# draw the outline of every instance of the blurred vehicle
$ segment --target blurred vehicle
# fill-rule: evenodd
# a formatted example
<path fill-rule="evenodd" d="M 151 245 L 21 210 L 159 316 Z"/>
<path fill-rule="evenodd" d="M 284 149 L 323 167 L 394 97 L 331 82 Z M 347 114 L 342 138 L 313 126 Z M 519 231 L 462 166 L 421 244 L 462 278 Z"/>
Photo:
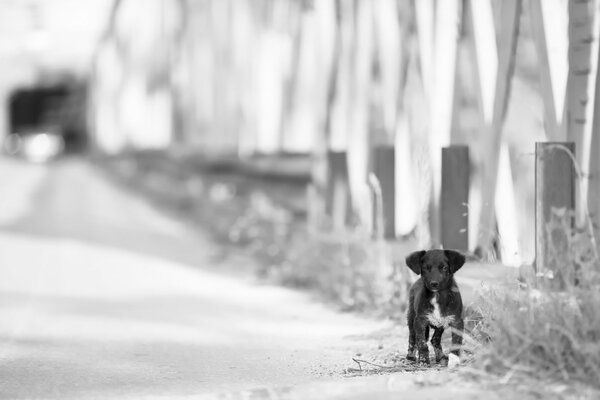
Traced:
<path fill-rule="evenodd" d="M 87 149 L 87 133 L 85 127 L 85 86 L 63 79 L 62 83 L 49 84 L 18 88 L 11 95 L 9 99 L 10 134 L 1 145 L 4 153 L 13 156 L 19 157 L 32 162 L 46 162 L 57 158 L 65 154 L 81 153 Z"/>
<path fill-rule="evenodd" d="M 21 157 L 32 162 L 47 162 L 56 158 L 65 152 L 65 142 L 63 134 L 58 126 L 47 125 L 39 127 L 24 129 L 22 131 L 10 134 L 4 141 L 4 152 L 12 156 Z"/>

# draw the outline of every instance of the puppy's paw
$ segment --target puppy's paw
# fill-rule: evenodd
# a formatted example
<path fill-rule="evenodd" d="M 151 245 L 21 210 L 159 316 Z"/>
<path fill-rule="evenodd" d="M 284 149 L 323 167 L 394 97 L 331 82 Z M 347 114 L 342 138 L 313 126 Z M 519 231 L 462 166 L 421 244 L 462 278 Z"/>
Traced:
<path fill-rule="evenodd" d="M 460 357 L 452 353 L 450 353 L 448 357 L 448 368 L 456 368 L 460 363 Z"/>
<path fill-rule="evenodd" d="M 434 347 L 436 363 L 447 364 L 448 357 L 444 354 L 442 349 L 439 347 Z"/>
<path fill-rule="evenodd" d="M 417 359 L 414 353 L 410 353 L 406 355 L 406 359 L 410 361 L 414 361 L 413 362 L 417 360 Z"/>
<path fill-rule="evenodd" d="M 444 355 L 443 355 L 439 357 L 436 356 L 436 362 L 441 365 L 444 366 L 448 365 L 449 360 L 448 356 Z"/>

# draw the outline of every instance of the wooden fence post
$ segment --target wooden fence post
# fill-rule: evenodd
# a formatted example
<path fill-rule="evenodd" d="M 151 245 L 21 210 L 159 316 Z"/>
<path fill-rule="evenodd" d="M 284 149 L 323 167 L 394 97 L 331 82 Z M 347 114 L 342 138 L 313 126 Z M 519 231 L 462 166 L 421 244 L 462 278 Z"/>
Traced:
<path fill-rule="evenodd" d="M 465 251 L 469 251 L 468 212 L 469 191 L 470 183 L 470 171 L 469 150 L 468 146 L 462 146 L 455 145 L 442 148 L 441 191 L 440 207 L 441 213 L 441 243 L 444 249 L 455 249 Z"/>
<path fill-rule="evenodd" d="M 326 205 L 326 212 L 331 218 L 334 230 L 342 230 L 350 220 L 351 210 L 348 170 L 347 155 L 346 151 L 329 151 L 327 155 L 329 168 L 328 175 Z"/>
<path fill-rule="evenodd" d="M 393 145 L 379 145 L 374 148 L 373 167 L 374 173 L 380 183 L 382 195 L 383 217 L 383 227 L 375 227 L 379 230 L 383 229 L 383 237 L 390 240 L 396 236 L 395 221 L 395 149 Z"/>
<path fill-rule="evenodd" d="M 566 242 L 560 242 L 560 235 L 548 235 L 548 227 L 553 219 L 552 213 L 553 209 L 564 209 L 571 212 L 575 207 L 575 193 L 576 181 L 575 164 L 575 144 L 571 142 L 537 142 L 535 150 L 535 242 L 536 255 L 535 266 L 538 273 L 551 272 L 554 276 L 555 281 L 558 286 L 564 284 L 563 278 L 569 271 L 559 271 L 560 268 L 568 268 L 567 264 L 561 266 L 556 257 L 562 250 L 568 250 Z"/>

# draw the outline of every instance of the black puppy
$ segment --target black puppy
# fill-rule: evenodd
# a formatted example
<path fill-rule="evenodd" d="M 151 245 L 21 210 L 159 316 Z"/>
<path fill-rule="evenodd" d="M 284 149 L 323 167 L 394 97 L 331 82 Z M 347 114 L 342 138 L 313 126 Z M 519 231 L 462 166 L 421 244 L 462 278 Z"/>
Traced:
<path fill-rule="evenodd" d="M 429 337 L 429 328 L 433 327 L 434 331 L 431 342 L 435 352 L 436 363 L 448 360 L 448 366 L 453 367 L 460 362 L 460 347 L 462 343 L 462 332 L 464 325 L 462 313 L 463 307 L 460 293 L 453 276 L 465 263 L 465 257 L 461 253 L 451 250 L 414 251 L 406 259 L 407 266 L 413 271 L 422 276 L 410 287 L 408 313 L 409 343 L 407 359 L 415 361 L 415 350 L 418 350 L 418 360 L 429 365 L 429 352 L 427 344 Z M 443 353 L 441 345 L 441 337 L 446 328 L 452 328 L 452 347 L 449 359 Z"/>

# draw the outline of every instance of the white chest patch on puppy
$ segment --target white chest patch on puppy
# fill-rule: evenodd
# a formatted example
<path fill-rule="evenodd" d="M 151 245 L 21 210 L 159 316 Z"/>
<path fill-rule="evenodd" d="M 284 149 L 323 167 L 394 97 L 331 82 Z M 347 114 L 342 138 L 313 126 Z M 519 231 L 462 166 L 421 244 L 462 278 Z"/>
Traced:
<path fill-rule="evenodd" d="M 442 316 L 442 315 L 437 298 L 438 294 L 436 293 L 432 298 L 430 302 L 433 306 L 433 310 L 426 316 L 428 321 L 431 325 L 435 327 L 447 329 L 454 321 L 454 316 Z"/>

